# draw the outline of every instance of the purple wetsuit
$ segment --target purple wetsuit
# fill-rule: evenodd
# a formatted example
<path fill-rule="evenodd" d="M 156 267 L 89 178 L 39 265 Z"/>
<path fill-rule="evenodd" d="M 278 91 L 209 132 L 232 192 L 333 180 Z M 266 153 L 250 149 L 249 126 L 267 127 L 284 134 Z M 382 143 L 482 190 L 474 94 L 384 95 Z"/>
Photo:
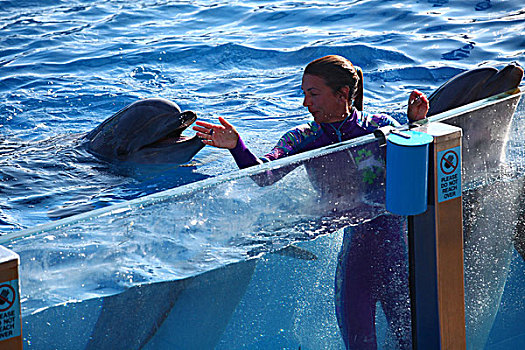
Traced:
<path fill-rule="evenodd" d="M 284 134 L 273 149 L 262 158 L 258 158 L 250 152 L 240 138 L 235 148 L 230 151 L 237 164 L 241 169 L 265 162 L 274 160 L 291 155 L 318 148 L 328 145 L 362 136 L 370 133 L 381 127 L 390 125 L 395 126 L 399 126 L 398 122 L 389 116 L 384 114 L 379 114 L 375 115 L 364 112 L 358 111 L 354 108 L 351 114 L 343 122 L 329 123 L 317 123 L 313 121 L 291 130 Z"/>
<path fill-rule="evenodd" d="M 343 339 L 347 349 L 377 349 L 375 323 L 376 303 L 380 302 L 388 320 L 395 348 L 411 348 L 410 312 L 409 305 L 407 251 L 405 240 L 404 219 L 389 215 L 382 215 L 366 223 L 346 228 L 336 270 L 335 293 L 336 314 Z M 398 122 L 386 115 L 374 115 L 354 109 L 345 121 L 334 123 L 320 123 L 312 122 L 298 127 L 284 134 L 273 149 L 263 157 L 259 158 L 252 154 L 240 138 L 236 147 L 230 151 L 240 169 L 365 135 L 383 126 L 399 126 Z M 349 191 L 343 183 L 352 183 L 347 178 L 342 182 L 326 180 L 335 172 L 316 169 L 325 167 L 328 163 L 321 161 L 306 164 L 308 173 L 314 185 L 320 179 L 328 183 L 334 192 Z M 266 185 L 278 180 L 295 166 L 267 174 L 261 182 L 254 178 L 259 184 Z M 338 172 L 344 172 L 343 162 L 337 159 L 338 155 L 334 153 L 332 161 L 337 165 Z M 315 176 L 317 170 L 321 176 Z"/>
<path fill-rule="evenodd" d="M 377 340 L 375 324 L 376 310 L 376 304 L 380 302 L 388 323 L 388 331 L 391 336 L 387 337 L 388 343 L 383 346 L 388 349 L 412 349 L 411 336 L 411 321 L 408 279 L 408 260 L 405 223 L 404 218 L 391 215 L 382 215 L 374 219 L 359 225 L 345 228 L 342 247 L 339 253 L 336 272 L 335 289 L 335 297 L 336 313 L 341 333 L 347 349 L 372 350 L 377 349 Z"/>

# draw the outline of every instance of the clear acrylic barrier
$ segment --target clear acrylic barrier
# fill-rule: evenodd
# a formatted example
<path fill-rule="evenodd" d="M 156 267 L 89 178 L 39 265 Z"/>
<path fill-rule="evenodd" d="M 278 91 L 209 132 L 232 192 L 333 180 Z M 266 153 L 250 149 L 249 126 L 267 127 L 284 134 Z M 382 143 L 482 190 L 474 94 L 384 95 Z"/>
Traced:
<path fill-rule="evenodd" d="M 410 333 L 410 322 L 405 318 L 408 308 L 406 245 L 404 219 L 389 215 L 384 208 L 384 151 L 372 135 L 196 183 L 1 237 L 2 244 L 20 254 L 23 324 L 26 347 L 35 348 L 179 348 L 257 349 L 299 347 L 313 349 L 344 348 L 339 323 L 346 338 L 352 322 L 374 327 L 379 346 L 405 345 Z M 435 117 L 431 120 L 456 123 L 464 128 L 463 166 L 467 324 L 468 347 L 484 346 L 495 318 L 509 267 L 523 174 L 522 139 L 524 103 L 520 104 L 509 130 L 510 117 L 522 93 L 501 95 Z M 348 302 L 352 289 L 367 290 L 381 306 L 371 321 L 363 319 Z"/>
<path fill-rule="evenodd" d="M 37 300 L 32 296 L 25 304 L 24 310 L 33 311 L 37 308 L 86 297 L 112 294 L 130 286 L 143 283 L 186 278 L 233 262 L 242 261 L 268 251 L 278 250 L 297 240 L 307 240 L 374 217 L 384 212 L 384 181 L 383 156 L 373 137 L 366 140 L 322 150 L 307 157 L 296 157 L 296 162 L 279 162 L 197 183 L 122 204 L 73 217 L 34 229 L 18 232 L 14 241 L 8 235 L 1 237 L 6 246 L 31 259 L 21 266 L 27 276 L 24 287 L 32 291 L 30 283 L 33 278 L 41 291 L 54 285 L 71 286 L 52 292 L 54 299 L 33 307 L 28 306 Z M 288 175 L 272 185 L 260 187 L 257 183 L 272 182 L 284 174 Z M 361 160 L 368 162 L 365 167 L 356 165 Z M 313 185 L 309 178 L 318 177 L 318 182 Z M 76 281 L 72 281 L 68 268 L 72 273 Z M 107 288 L 99 287 L 110 282 Z M 347 181 L 354 178 L 358 181 Z"/>
<path fill-rule="evenodd" d="M 524 91 L 517 91 L 513 93 L 506 93 L 459 108 L 453 113 L 446 113 L 430 118 L 430 121 L 439 121 L 463 128 L 462 166 L 465 287 L 467 349 L 482 349 L 486 347 L 493 349 L 511 349 L 520 347 L 515 343 L 525 344 L 525 334 L 521 331 L 513 334 L 514 340 L 509 342 L 506 338 L 501 344 L 488 339 L 499 309 L 508 275 L 513 254 L 517 255 L 513 246 L 525 240 L 525 231 L 520 232 L 516 229 L 525 204 L 523 196 L 523 178 L 525 174 L 525 141 L 523 137 L 525 129 L 525 103 L 520 98 Z M 521 304 L 521 320 L 525 321 L 525 306 Z M 525 259 L 525 251 L 521 248 L 521 260 Z M 515 269 L 521 269 L 523 275 L 523 265 L 516 265 Z M 510 321 L 519 323 L 518 319 Z"/>

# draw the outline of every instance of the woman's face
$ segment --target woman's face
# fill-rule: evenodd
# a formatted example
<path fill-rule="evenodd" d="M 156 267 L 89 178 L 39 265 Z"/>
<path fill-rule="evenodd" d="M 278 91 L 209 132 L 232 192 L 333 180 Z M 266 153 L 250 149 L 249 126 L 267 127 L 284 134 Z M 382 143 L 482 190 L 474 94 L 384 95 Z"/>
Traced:
<path fill-rule="evenodd" d="M 346 87 L 335 93 L 333 91 L 330 87 L 326 85 L 324 79 L 316 75 L 304 74 L 301 87 L 304 94 L 304 99 L 303 104 L 313 116 L 316 123 L 328 123 L 341 121 L 349 114 L 349 105 L 346 96 L 348 96 L 348 92 L 344 95 Z"/>

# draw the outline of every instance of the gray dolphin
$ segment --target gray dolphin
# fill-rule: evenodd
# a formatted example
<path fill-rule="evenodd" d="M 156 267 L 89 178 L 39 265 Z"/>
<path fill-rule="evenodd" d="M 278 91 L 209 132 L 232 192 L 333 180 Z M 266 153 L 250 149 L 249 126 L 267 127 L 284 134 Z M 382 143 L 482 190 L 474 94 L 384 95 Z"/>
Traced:
<path fill-rule="evenodd" d="M 512 63 L 499 70 L 492 67 L 486 67 L 469 70 L 455 76 L 441 86 L 428 97 L 430 106 L 427 116 L 431 116 L 476 101 L 517 88 L 521 83 L 524 73 L 523 68 L 514 63 Z M 514 246 L 521 256 L 525 259 L 525 184 L 522 193 L 522 203 L 520 207 L 520 215 L 514 240 Z"/>
<path fill-rule="evenodd" d="M 515 179 L 511 181 L 497 181 L 487 184 L 481 184 L 463 193 L 464 260 L 465 264 L 465 296 L 467 341 L 468 349 L 484 349 L 500 304 L 506 281 L 512 254 L 512 239 L 517 250 L 525 260 L 525 186 L 522 185 L 523 179 Z M 481 108 L 475 112 L 468 112 L 457 118 L 452 116 L 442 122 L 458 126 L 464 130 L 463 139 L 463 178 L 477 178 L 477 173 L 497 171 L 505 165 L 501 155 L 508 137 L 509 126 L 516 109 L 519 97 L 511 102 L 501 103 Z M 479 68 L 465 72 L 451 79 L 429 96 L 430 107 L 429 116 L 501 93 L 516 89 L 520 84 L 523 74 L 523 69 L 515 64 L 511 64 L 500 70 L 493 68 Z"/>
<path fill-rule="evenodd" d="M 430 103 L 430 107 L 427 116 L 431 116 L 457 107 L 501 93 L 517 88 L 522 80 L 524 72 L 522 68 L 516 64 L 512 63 L 499 70 L 492 67 L 486 67 L 469 70 L 455 76 L 441 86 L 428 97 Z"/>
<path fill-rule="evenodd" d="M 199 151 L 204 147 L 204 143 L 196 136 L 189 138 L 180 134 L 197 119 L 196 113 L 189 111 L 182 112 L 176 103 L 162 98 L 149 98 L 132 103 L 103 122 L 96 128 L 85 136 L 87 150 L 96 156 L 109 161 L 122 161 L 135 163 L 156 164 L 181 164 L 189 162 L 195 155 Z"/>

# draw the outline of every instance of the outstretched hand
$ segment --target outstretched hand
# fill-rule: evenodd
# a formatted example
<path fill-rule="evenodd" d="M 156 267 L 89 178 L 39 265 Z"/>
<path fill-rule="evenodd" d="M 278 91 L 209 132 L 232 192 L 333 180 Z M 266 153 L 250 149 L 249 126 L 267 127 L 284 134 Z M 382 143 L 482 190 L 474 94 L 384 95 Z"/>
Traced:
<path fill-rule="evenodd" d="M 426 115 L 429 109 L 429 102 L 425 94 L 417 90 L 414 90 L 409 97 L 408 105 L 407 114 L 409 121 L 415 121 L 420 120 L 426 118 Z"/>
<path fill-rule="evenodd" d="M 220 148 L 232 149 L 236 147 L 239 137 L 239 135 L 235 128 L 223 118 L 219 117 L 219 121 L 221 125 L 212 124 L 207 122 L 198 121 L 195 123 L 199 126 L 194 126 L 193 130 L 197 131 L 197 136 L 200 137 L 205 144 Z"/>

